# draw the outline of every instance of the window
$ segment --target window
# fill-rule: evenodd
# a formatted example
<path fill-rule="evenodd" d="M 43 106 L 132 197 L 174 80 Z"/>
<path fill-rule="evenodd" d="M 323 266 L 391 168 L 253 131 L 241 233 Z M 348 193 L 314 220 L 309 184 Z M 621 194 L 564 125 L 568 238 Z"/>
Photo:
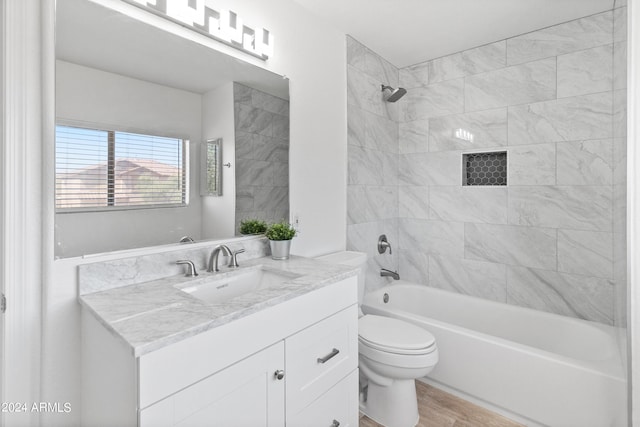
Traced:
<path fill-rule="evenodd" d="M 106 210 L 141 207 L 182 206 L 187 204 L 186 158 L 187 140 L 149 135 L 107 130 L 90 129 L 57 125 L 56 130 L 56 207 L 57 211 Z"/>

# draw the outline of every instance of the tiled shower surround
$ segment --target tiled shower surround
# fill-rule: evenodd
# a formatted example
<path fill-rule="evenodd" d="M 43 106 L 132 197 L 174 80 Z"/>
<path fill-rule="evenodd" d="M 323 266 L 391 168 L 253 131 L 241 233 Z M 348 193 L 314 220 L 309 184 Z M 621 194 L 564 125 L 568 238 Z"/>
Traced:
<path fill-rule="evenodd" d="M 255 218 L 270 222 L 277 222 L 289 219 L 288 163 L 289 141 L 289 101 L 234 82 L 234 107 L 236 162 L 236 232 L 241 219 Z"/>
<path fill-rule="evenodd" d="M 608 324 L 625 325 L 626 98 L 626 6 L 618 4 L 616 9 L 428 61 L 399 70 L 358 42 L 348 36 L 348 249 L 367 252 L 370 257 L 367 279 L 370 290 L 391 280 L 379 277 L 379 267 L 398 269 L 403 279 L 456 292 Z M 463 153 L 497 150 L 508 152 L 508 186 L 462 186 Z M 394 104 L 382 101 L 381 84 L 407 88 L 408 94 Z M 377 254 L 376 241 L 385 232 L 394 254 Z M 473 134 L 472 142 L 455 138 L 458 128 Z"/>

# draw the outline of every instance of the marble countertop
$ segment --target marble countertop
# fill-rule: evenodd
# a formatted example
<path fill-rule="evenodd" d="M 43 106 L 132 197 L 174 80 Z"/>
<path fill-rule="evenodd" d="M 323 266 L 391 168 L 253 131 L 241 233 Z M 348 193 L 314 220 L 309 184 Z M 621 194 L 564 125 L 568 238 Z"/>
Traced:
<path fill-rule="evenodd" d="M 191 278 L 180 275 L 88 294 L 80 296 L 80 303 L 111 331 L 122 339 L 132 350 L 133 354 L 137 357 L 203 332 L 257 312 L 352 276 L 358 272 L 356 268 L 300 257 L 293 256 L 288 260 L 272 260 L 269 256 L 244 262 L 238 269 L 222 268 L 220 273 L 199 272 L 199 276 Z M 260 268 L 291 276 L 292 278 L 278 285 L 245 294 L 220 303 L 207 303 L 179 289 L 213 277 L 219 278 L 252 268 Z"/>

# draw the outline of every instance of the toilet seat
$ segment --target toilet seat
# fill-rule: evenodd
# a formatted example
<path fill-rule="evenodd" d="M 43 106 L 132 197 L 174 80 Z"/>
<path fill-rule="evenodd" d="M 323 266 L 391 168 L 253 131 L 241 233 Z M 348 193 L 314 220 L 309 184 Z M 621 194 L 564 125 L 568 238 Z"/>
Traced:
<path fill-rule="evenodd" d="M 373 350 L 402 355 L 422 355 L 430 353 L 436 350 L 435 339 L 429 332 L 413 324 L 400 320 L 392 318 L 374 315 L 365 315 L 359 319 L 358 327 L 359 329 L 359 344 Z"/>

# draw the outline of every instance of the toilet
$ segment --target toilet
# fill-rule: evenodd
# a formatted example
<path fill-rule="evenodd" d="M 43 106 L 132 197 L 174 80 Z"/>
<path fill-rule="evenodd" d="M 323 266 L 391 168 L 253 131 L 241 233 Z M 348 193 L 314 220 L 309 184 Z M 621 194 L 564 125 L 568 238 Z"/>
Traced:
<path fill-rule="evenodd" d="M 432 334 L 422 328 L 401 320 L 377 315 L 365 314 L 360 310 L 358 323 L 359 341 L 360 395 L 360 411 L 378 423 L 388 427 L 414 427 L 419 420 L 415 387 L 415 379 L 423 377 L 431 371 L 438 361 L 438 352 L 435 340 Z M 348 265 L 361 268 L 358 274 L 358 304 L 362 304 L 365 288 L 365 269 L 367 258 L 365 253 L 346 251 L 322 256 L 317 259 L 333 263 Z"/>

